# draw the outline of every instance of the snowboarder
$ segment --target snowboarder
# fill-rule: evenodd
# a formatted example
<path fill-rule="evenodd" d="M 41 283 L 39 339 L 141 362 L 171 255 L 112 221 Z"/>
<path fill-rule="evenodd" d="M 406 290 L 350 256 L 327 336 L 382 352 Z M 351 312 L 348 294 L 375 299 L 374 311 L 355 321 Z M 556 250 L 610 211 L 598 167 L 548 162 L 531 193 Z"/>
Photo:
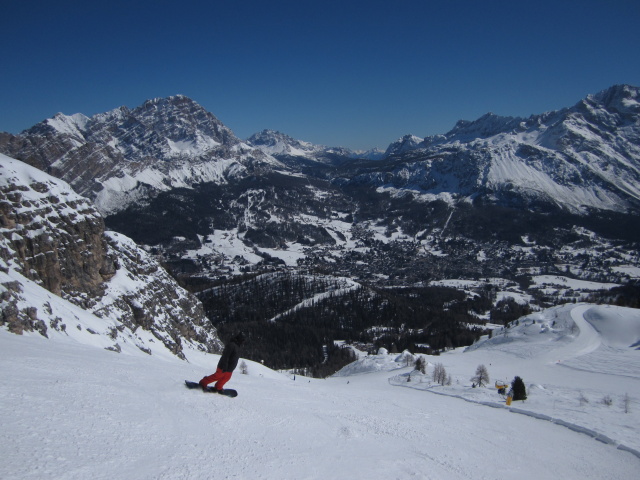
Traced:
<path fill-rule="evenodd" d="M 207 385 L 213 382 L 217 382 L 214 387 L 219 393 L 223 391 L 223 386 L 230 380 L 231 376 L 239 361 L 239 350 L 245 340 L 243 333 L 238 333 L 225 347 L 214 374 L 207 376 L 200 380 L 199 385 L 202 387 L 203 391 L 207 391 Z"/>

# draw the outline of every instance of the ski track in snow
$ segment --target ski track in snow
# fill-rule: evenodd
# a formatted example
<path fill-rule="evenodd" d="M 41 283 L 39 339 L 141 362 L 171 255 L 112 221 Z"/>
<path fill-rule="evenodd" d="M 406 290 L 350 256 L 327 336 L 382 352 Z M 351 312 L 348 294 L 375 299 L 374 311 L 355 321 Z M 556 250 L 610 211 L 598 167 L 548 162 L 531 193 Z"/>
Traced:
<path fill-rule="evenodd" d="M 301 309 L 319 302 L 333 296 L 339 297 L 346 294 L 351 291 L 359 288 L 359 284 L 353 282 L 349 282 L 352 284 L 347 287 L 340 288 L 317 294 L 310 298 L 304 300 L 288 310 L 275 316 L 268 321 L 275 323 L 278 319 L 295 312 Z"/>
<path fill-rule="evenodd" d="M 247 479 L 363 479 L 487 479 L 520 478 L 607 479 L 634 478 L 640 466 L 640 458 L 563 426 L 524 415 L 513 415 L 507 410 L 422 391 L 422 387 L 445 393 L 471 392 L 498 398 L 493 388 L 472 389 L 468 386 L 438 387 L 415 383 L 413 388 L 397 388 L 387 380 L 412 371 L 383 357 L 387 370 L 325 379 L 290 378 L 249 361 L 249 375 L 235 373 L 229 385 L 239 391 L 239 397 L 232 399 L 184 388 L 184 379 L 197 380 L 214 369 L 218 356 L 189 352 L 190 363 L 164 358 L 118 354 L 60 337 L 48 340 L 34 333 L 17 336 L 0 329 L 0 372 L 0 479 L 179 479 L 202 478 Z M 561 360 L 594 354 L 601 349 L 598 333 L 583 316 L 590 306 L 579 306 L 565 310 L 581 329 L 573 343 L 560 343 L 555 351 L 529 359 L 482 349 L 466 353 L 456 352 L 428 358 L 430 363 L 442 362 L 458 382 L 471 376 L 477 364 L 491 358 L 490 371 L 500 374 L 515 366 L 524 369 L 524 378 L 555 382 L 572 389 L 569 378 L 588 375 L 548 361 L 554 355 Z M 535 412 L 545 397 L 529 388 L 530 400 L 514 407 Z M 621 415 L 637 439 L 637 415 Z M 638 378 L 634 378 L 631 393 L 639 395 Z M 556 417 L 569 413 L 569 408 L 556 411 Z M 604 407 L 603 415 L 615 415 Z"/>

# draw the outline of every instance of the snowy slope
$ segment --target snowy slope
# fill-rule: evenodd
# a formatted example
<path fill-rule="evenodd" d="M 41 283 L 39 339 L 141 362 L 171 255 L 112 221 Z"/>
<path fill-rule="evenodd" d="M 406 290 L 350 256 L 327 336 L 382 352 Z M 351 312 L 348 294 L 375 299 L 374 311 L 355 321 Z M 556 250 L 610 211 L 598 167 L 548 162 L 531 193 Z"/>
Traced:
<path fill-rule="evenodd" d="M 147 354 L 182 356 L 182 350 L 192 348 L 210 352 L 219 351 L 221 344 L 213 329 L 204 327 L 206 320 L 200 302 L 177 284 L 152 256 L 140 248 L 129 238 L 114 232 L 105 232 L 102 217 L 87 199 L 75 193 L 68 184 L 24 163 L 0 154 L 0 289 L 0 324 L 17 333 L 35 330 L 48 337 L 69 337 L 104 348 Z"/>
<path fill-rule="evenodd" d="M 640 310 L 627 308 L 584 304 L 568 304 L 532 314 L 513 322 L 509 328 L 494 330 L 492 338 L 484 338 L 460 355 L 456 352 L 444 354 L 437 361 L 442 362 L 454 378 L 454 385 L 445 388 L 424 384 L 414 387 L 440 390 L 448 394 L 474 401 L 495 403 L 497 399 L 493 385 L 495 380 L 510 382 L 517 375 L 522 377 L 528 388 L 529 399 L 517 408 L 574 424 L 612 439 L 614 444 L 620 443 L 640 451 L 640 351 L 637 347 L 640 339 Z M 475 369 L 478 364 L 485 364 L 491 375 L 491 388 L 469 388 Z M 612 400 L 611 406 L 603 404 L 608 396 Z"/>
<path fill-rule="evenodd" d="M 403 153 L 423 147 L 425 139 L 416 136 L 412 134 L 407 134 L 397 140 L 389 145 L 386 150 L 384 156 L 387 157 L 393 155 L 399 155 Z"/>
<path fill-rule="evenodd" d="M 492 202 L 509 205 L 556 205 L 571 212 L 585 214 L 592 209 L 619 211 L 638 210 L 640 195 L 640 88 L 627 85 L 617 85 L 596 94 L 588 96 L 573 107 L 523 118 L 502 117 L 489 113 L 474 121 L 461 121 L 447 134 L 423 138 L 407 135 L 389 146 L 385 155 L 396 163 L 394 174 L 379 175 L 384 184 L 372 173 L 369 180 L 400 196 L 407 188 L 430 199 L 443 193 L 472 198 L 482 195 Z"/>
<path fill-rule="evenodd" d="M 636 477 L 640 457 L 616 447 L 620 444 L 639 449 L 639 379 L 574 370 L 532 355 L 518 355 L 493 342 L 469 352 L 458 351 L 428 359 L 430 365 L 441 361 L 453 376 L 452 387 L 434 387 L 426 377 L 405 381 L 411 371 L 397 355 L 372 356 L 368 360 L 385 366 L 370 372 L 338 376 L 325 380 L 290 378 L 248 361 L 249 375 L 235 374 L 229 385 L 241 392 L 236 400 L 184 389 L 183 379 L 197 380 L 214 369 L 218 356 L 188 351 L 189 363 L 166 358 L 118 354 L 61 337 L 48 340 L 36 334 L 17 336 L 1 330 L 0 430 L 1 479 L 40 479 L 131 478 L 141 479 L 232 478 L 242 479 L 323 478 L 430 478 L 434 479 L 507 478 L 619 479 Z M 480 393 L 495 400 L 499 398 L 493 388 L 471 389 L 469 379 L 479 361 L 485 361 L 491 374 L 510 376 L 520 373 L 527 382 L 544 386 L 545 390 L 529 386 L 529 401 L 518 402 L 517 409 L 534 411 L 545 404 L 557 419 L 567 419 L 566 425 L 477 403 L 470 395 Z M 578 305 L 540 313 L 547 320 L 557 319 L 558 335 L 568 337 L 557 345 L 569 356 L 571 321 L 588 321 L 591 307 Z M 587 396 L 598 390 L 618 394 L 624 386 L 634 400 L 629 414 L 621 413 L 619 405 L 603 406 L 594 401 L 580 407 L 576 388 L 584 388 Z M 617 415 L 626 424 L 606 434 L 611 442 L 596 441 L 584 432 L 611 423 Z M 608 334 L 594 336 L 590 330 L 581 345 L 582 333 L 574 332 L 574 359 L 586 356 L 583 346 L 594 346 L 595 338 L 610 339 Z M 620 314 L 621 323 L 635 326 L 634 313 L 614 308 L 600 310 L 598 323 Z M 572 410 L 590 410 L 580 431 L 570 417 Z M 468 391 L 467 401 L 433 392 L 462 396 Z M 530 351 L 528 342 L 518 342 L 523 352 Z"/>

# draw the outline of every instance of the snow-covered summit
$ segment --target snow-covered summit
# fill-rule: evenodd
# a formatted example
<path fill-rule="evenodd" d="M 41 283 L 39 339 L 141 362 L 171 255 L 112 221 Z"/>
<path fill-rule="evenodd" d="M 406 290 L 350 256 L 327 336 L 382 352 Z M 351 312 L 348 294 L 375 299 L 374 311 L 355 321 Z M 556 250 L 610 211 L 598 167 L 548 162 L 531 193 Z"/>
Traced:
<path fill-rule="evenodd" d="M 616 85 L 606 90 L 600 92 L 594 95 L 588 95 L 586 99 L 581 103 L 585 103 L 589 102 L 608 110 L 614 111 L 620 114 L 636 114 L 640 113 L 640 88 L 635 87 L 622 84 L 624 85 Z"/>
<path fill-rule="evenodd" d="M 492 113 L 488 113 L 473 121 L 459 120 L 451 131 L 447 133 L 445 137 L 449 142 L 453 141 L 464 142 L 478 139 L 491 137 L 499 134 L 512 131 L 520 126 L 524 119 L 517 117 L 510 117 L 500 116 Z"/>
<path fill-rule="evenodd" d="M 166 160 L 186 152 L 194 156 L 200 156 L 220 146 L 230 147 L 240 142 L 231 131 L 214 116 L 193 100 L 183 95 L 177 95 L 164 98 L 154 98 L 131 110 L 123 106 L 107 112 L 89 117 L 82 114 L 66 115 L 59 113 L 52 118 L 45 120 L 22 133 L 27 134 L 45 135 L 49 134 L 70 135 L 82 142 L 99 143 L 107 144 L 130 160 L 138 160 L 151 156 Z"/>
<path fill-rule="evenodd" d="M 296 139 L 288 135 L 278 131 L 266 129 L 253 135 L 247 139 L 247 143 L 252 146 L 258 148 L 268 155 L 289 157 L 299 157 L 307 160 L 316 161 L 322 163 L 331 163 L 336 159 L 340 161 L 351 159 L 360 159 L 379 160 L 384 156 L 385 152 L 376 148 L 364 151 L 356 151 L 343 147 L 330 147 Z"/>
<path fill-rule="evenodd" d="M 59 133 L 75 136 L 82 138 L 85 130 L 90 120 L 90 118 L 81 113 L 77 113 L 72 115 L 66 115 L 59 113 L 53 117 L 44 121 L 42 127 L 46 126 Z M 37 129 L 37 127 L 32 127 L 33 129 Z"/>
<path fill-rule="evenodd" d="M 393 155 L 397 155 L 413 150 L 420 148 L 424 145 L 424 139 L 416 136 L 412 134 L 409 134 L 402 137 L 389 145 L 385 153 L 385 157 Z"/>
<path fill-rule="evenodd" d="M 15 158 L 19 158 L 70 183 L 76 191 L 94 200 L 102 213 L 112 213 L 140 200 L 146 200 L 160 192 L 176 187 L 190 188 L 194 183 L 211 182 L 222 183 L 246 174 L 247 170 L 259 165 L 268 167 L 279 164 L 274 158 L 240 141 L 229 128 L 195 101 L 182 94 L 165 98 L 154 98 L 133 109 L 124 106 L 90 117 L 80 114 L 69 115 L 59 114 L 38 124 L 16 136 L 10 136 L 5 151 Z"/>
<path fill-rule="evenodd" d="M 367 150 L 357 150 L 353 152 L 353 158 L 361 159 L 376 160 L 380 160 L 384 158 L 387 151 L 382 149 L 375 147 Z"/>
<path fill-rule="evenodd" d="M 247 143 L 255 147 L 259 148 L 266 153 L 272 155 L 310 156 L 313 156 L 327 147 L 315 145 L 309 142 L 297 140 L 288 135 L 274 130 L 267 129 L 254 134 L 247 139 Z"/>
<path fill-rule="evenodd" d="M 461 121 L 448 133 L 423 139 L 408 135 L 390 146 L 386 153 L 396 164 L 395 174 L 382 176 L 375 173 L 368 174 L 374 180 L 385 178 L 385 189 L 391 184 L 400 195 L 405 188 L 422 195 L 441 196 L 443 192 L 459 197 L 475 198 L 480 195 L 491 202 L 512 206 L 552 205 L 583 215 L 591 210 L 636 211 L 640 206 L 640 108 L 638 87 L 620 85 L 588 97 L 572 107 L 527 118 L 507 117 L 487 114 L 474 121 Z"/>

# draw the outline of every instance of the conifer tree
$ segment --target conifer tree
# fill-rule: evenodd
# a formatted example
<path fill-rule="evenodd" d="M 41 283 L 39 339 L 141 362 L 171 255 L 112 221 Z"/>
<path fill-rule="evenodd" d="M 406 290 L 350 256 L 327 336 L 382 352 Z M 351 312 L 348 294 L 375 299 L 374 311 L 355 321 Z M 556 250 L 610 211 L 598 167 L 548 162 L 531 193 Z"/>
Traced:
<path fill-rule="evenodd" d="M 418 356 L 418 357 L 415 363 L 415 369 L 419 371 L 424 374 L 426 374 L 426 370 L 427 364 L 426 360 L 421 356 Z"/>
<path fill-rule="evenodd" d="M 526 395 L 526 390 L 525 385 L 522 379 L 518 376 L 516 376 L 513 381 L 511 385 L 513 394 L 513 400 L 526 400 L 527 396 Z"/>

